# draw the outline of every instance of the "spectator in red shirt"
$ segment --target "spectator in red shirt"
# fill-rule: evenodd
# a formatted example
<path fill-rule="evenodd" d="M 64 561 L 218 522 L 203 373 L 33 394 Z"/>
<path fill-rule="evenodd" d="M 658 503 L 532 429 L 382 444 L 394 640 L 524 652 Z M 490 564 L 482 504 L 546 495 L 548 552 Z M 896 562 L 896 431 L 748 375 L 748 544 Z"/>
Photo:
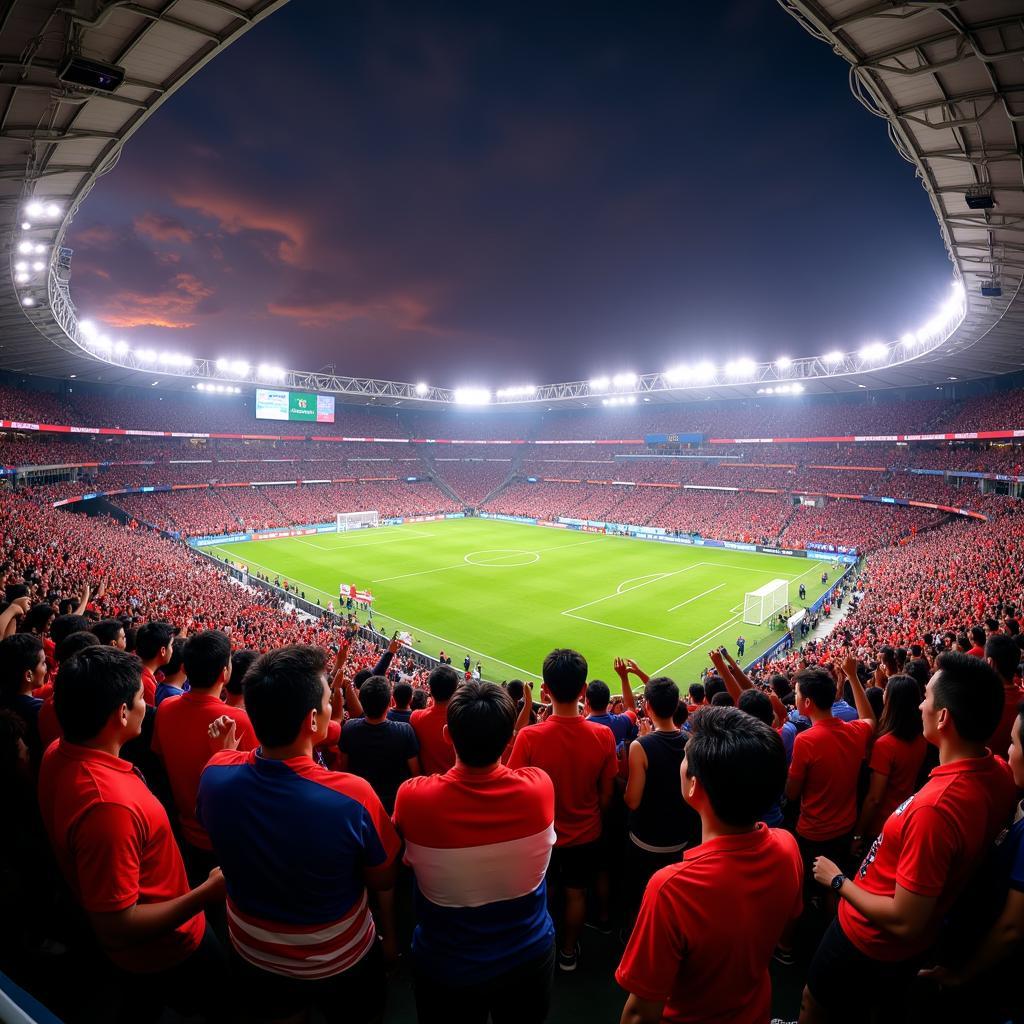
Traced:
<path fill-rule="evenodd" d="M 220 945 L 206 925 L 203 907 L 224 897 L 223 876 L 217 870 L 192 891 L 164 808 L 120 753 L 123 744 L 139 735 L 146 712 L 138 658 L 97 643 L 64 663 L 54 698 L 64 737 L 47 751 L 40 771 L 39 794 L 41 812 L 56 858 L 75 896 L 88 916 L 103 949 L 122 973 L 127 997 L 121 1020 L 154 1020 L 163 1003 L 190 1013 L 203 1008 L 215 1018 L 226 965 Z"/>
<path fill-rule="evenodd" d="M 1012 726 L 1017 716 L 1019 704 L 1024 695 L 1016 683 L 1021 656 L 1021 651 L 1013 637 L 1003 633 L 992 633 L 985 643 L 984 655 L 986 660 L 999 676 L 1003 685 L 1004 703 L 999 723 L 989 740 L 987 745 L 995 755 L 1005 758 L 1009 750 Z"/>
<path fill-rule="evenodd" d="M 812 726 L 795 737 L 786 790 L 787 800 L 800 800 L 800 813 L 795 829 L 809 880 L 814 859 L 823 855 L 838 861 L 845 861 L 849 854 L 857 815 L 857 788 L 861 767 L 875 730 L 875 716 L 858 676 L 856 659 L 851 655 L 843 667 L 854 695 L 859 719 L 848 723 L 834 717 L 831 710 L 836 697 L 836 684 L 831 671 L 818 665 L 806 668 L 795 675 L 796 710 L 811 720 Z"/>
<path fill-rule="evenodd" d="M 970 631 L 970 638 L 972 645 L 967 651 L 969 655 L 980 658 L 986 657 L 985 651 L 986 639 L 986 632 L 984 627 L 980 625 L 974 625 Z"/>
<path fill-rule="evenodd" d="M 141 660 L 143 667 L 142 676 L 146 703 L 151 707 L 156 707 L 156 690 L 158 681 L 155 674 L 170 661 L 172 650 L 172 642 L 175 631 L 170 623 L 159 621 L 145 623 L 137 632 L 135 644 L 135 651 Z"/>
<path fill-rule="evenodd" d="M 697 714 L 681 767 L 683 798 L 701 817 L 702 843 L 685 851 L 681 863 L 662 868 L 650 879 L 635 927 L 616 973 L 617 982 L 630 993 L 622 1013 L 621 1024 L 646 1024 L 718 1021 L 761 1023 L 771 1016 L 771 986 L 768 967 L 784 928 L 800 914 L 803 871 L 799 849 L 791 834 L 757 821 L 764 807 L 778 801 L 787 774 L 782 740 L 772 728 L 736 708 L 704 708 Z"/>
<path fill-rule="evenodd" d="M 868 791 L 863 804 L 854 837 L 854 852 L 859 855 L 864 853 L 863 847 L 872 843 L 891 813 L 915 791 L 927 750 L 920 707 L 922 692 L 917 680 L 905 675 L 894 675 L 889 678 L 883 694 L 884 705 L 877 738 L 873 744 L 869 760 L 870 776 Z"/>
<path fill-rule="evenodd" d="M 428 686 L 433 704 L 425 709 L 413 711 L 409 722 L 419 742 L 419 758 L 423 775 L 442 774 L 455 766 L 455 749 L 445 740 L 444 731 L 446 725 L 448 702 L 462 681 L 458 672 L 449 665 L 440 665 L 433 670 L 428 679 Z"/>
<path fill-rule="evenodd" d="M 838 915 L 823 938 L 810 967 L 801 1010 L 801 1024 L 869 1016 L 872 1005 L 884 1006 L 886 1013 L 900 1017 L 903 990 L 917 965 L 917 957 L 934 943 L 946 913 L 1008 819 L 1017 794 L 1010 768 L 986 748 L 986 741 L 999 721 L 1003 706 L 1003 688 L 997 673 L 983 661 L 962 653 L 945 652 L 939 656 L 921 707 L 926 740 L 938 747 L 940 763 L 925 785 L 891 814 L 854 877 L 848 879 L 831 859 L 819 856 L 814 863 L 814 878 L 842 898 Z"/>
<path fill-rule="evenodd" d="M 229 718 L 238 744 L 231 745 L 245 752 L 257 748 L 258 742 L 245 710 L 224 704 L 220 696 L 231 674 L 231 641 L 222 631 L 208 630 L 189 637 L 184 644 L 183 663 L 191 688 L 188 692 L 164 700 L 157 711 L 153 736 L 153 750 L 163 763 L 171 788 L 183 839 L 183 851 L 190 878 L 204 877 L 217 864 L 209 837 L 196 819 L 196 799 L 201 775 L 212 754 L 209 732 L 212 723 L 224 717 Z"/>
<path fill-rule="evenodd" d="M 127 645 L 126 634 L 124 625 L 119 619 L 110 618 L 101 620 L 93 625 L 92 630 L 101 644 L 111 646 L 123 651 Z"/>
<path fill-rule="evenodd" d="M 556 844 L 549 871 L 550 884 L 564 890 L 565 904 L 558 958 L 558 969 L 569 973 L 577 968 L 579 950 L 578 939 L 585 920 L 586 894 L 599 866 L 603 814 L 611 802 L 617 765 L 614 736 L 606 726 L 593 723 L 580 716 L 579 703 L 585 692 L 588 665 L 581 653 L 567 649 L 556 649 L 546 657 L 542 671 L 544 686 L 551 700 L 552 712 L 544 722 L 519 731 L 508 766 L 513 769 L 531 766 L 543 768 L 554 783 Z"/>

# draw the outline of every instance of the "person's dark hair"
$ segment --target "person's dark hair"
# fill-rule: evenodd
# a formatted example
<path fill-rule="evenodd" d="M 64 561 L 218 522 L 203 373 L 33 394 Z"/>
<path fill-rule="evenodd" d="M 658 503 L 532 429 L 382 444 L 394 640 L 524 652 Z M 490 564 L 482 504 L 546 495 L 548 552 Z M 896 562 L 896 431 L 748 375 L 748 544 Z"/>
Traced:
<path fill-rule="evenodd" d="M 225 687 L 226 692 L 239 696 L 243 691 L 242 687 L 245 674 L 259 656 L 259 651 L 247 648 L 242 648 L 232 652 L 232 669 L 231 676 Z"/>
<path fill-rule="evenodd" d="M 881 687 L 875 686 L 866 687 L 865 695 L 875 715 L 876 721 L 880 720 L 883 711 L 884 703 L 884 691 Z"/>
<path fill-rule="evenodd" d="M 136 636 L 136 652 L 143 661 L 149 661 L 157 656 L 161 648 L 165 647 L 170 648 L 172 639 L 174 635 L 174 628 L 170 623 L 162 621 L 147 622 L 138 629 Z"/>
<path fill-rule="evenodd" d="M 1021 651 L 1013 637 L 1007 634 L 999 633 L 994 633 L 987 638 L 984 645 L 984 651 L 985 657 L 993 662 L 995 669 L 1005 683 L 1010 683 L 1016 674 L 1021 658 Z"/>
<path fill-rule="evenodd" d="M 727 824 L 736 827 L 752 826 L 765 808 L 777 803 L 786 781 L 787 770 L 785 753 L 780 736 L 766 724 L 736 708 L 712 707 L 703 709 L 694 718 L 691 737 L 686 747 L 686 775 L 700 782 L 717 817 Z"/>
<path fill-rule="evenodd" d="M 213 687 L 224 671 L 231 663 L 231 647 L 230 640 L 226 634 L 218 630 L 205 630 L 186 638 L 183 657 L 185 668 L 190 686 L 194 689 L 207 690 Z"/>
<path fill-rule="evenodd" d="M 714 694 L 711 700 L 711 705 L 718 707 L 724 706 L 729 707 L 735 706 L 735 702 L 731 694 L 724 690 Z"/>
<path fill-rule="evenodd" d="M 999 623 L 997 619 L 991 617 L 985 618 L 985 626 L 989 632 L 996 633 L 999 629 Z"/>
<path fill-rule="evenodd" d="M 448 703 L 447 724 L 450 737 L 460 760 L 471 767 L 486 767 L 498 761 L 512 736 L 517 714 L 516 704 L 506 690 L 495 684 L 473 680 L 460 686 Z"/>
<path fill-rule="evenodd" d="M 916 679 L 906 675 L 897 675 L 889 678 L 885 691 L 884 706 L 879 722 L 878 736 L 892 734 L 901 740 L 909 742 L 922 734 L 923 724 L 920 708 L 921 698 L 920 689 Z"/>
<path fill-rule="evenodd" d="M 98 621 L 91 627 L 91 631 L 96 635 L 99 642 L 105 645 L 111 645 L 117 637 L 124 629 L 123 623 L 119 619 L 113 618 L 109 618 Z"/>
<path fill-rule="evenodd" d="M 986 631 L 984 627 L 980 625 L 971 626 L 970 633 L 970 638 L 974 644 L 981 647 L 985 647 L 986 635 Z"/>
<path fill-rule="evenodd" d="M 1018 620 L 1012 615 L 1008 615 L 1005 620 L 1004 623 L 1008 633 L 1012 636 L 1016 636 L 1020 634 L 1020 625 Z"/>
<path fill-rule="evenodd" d="M 95 646 L 101 646 L 95 635 L 88 631 L 78 631 L 67 636 L 56 646 L 54 656 L 58 666 L 63 667 L 63 664 L 88 647 Z"/>
<path fill-rule="evenodd" d="M 9 700 L 20 693 L 26 672 L 34 670 L 38 664 L 39 655 L 43 648 L 42 640 L 37 636 L 27 633 L 16 633 L 0 641 L 0 699 Z"/>
<path fill-rule="evenodd" d="M 689 686 L 688 690 L 691 702 L 695 705 L 701 704 L 705 699 L 706 695 L 704 685 L 700 683 L 694 683 Z"/>
<path fill-rule="evenodd" d="M 187 641 L 183 638 L 179 637 L 175 637 L 172 642 L 170 659 L 165 665 L 163 669 L 165 678 L 169 678 L 177 674 L 182 670 L 184 662 L 184 649 Z"/>
<path fill-rule="evenodd" d="M 353 685 L 357 691 L 360 691 L 362 686 L 373 674 L 372 669 L 362 669 L 357 671 L 353 677 Z"/>
<path fill-rule="evenodd" d="M 650 679 L 645 685 L 644 692 L 645 703 L 651 713 L 663 719 L 672 717 L 680 703 L 680 698 L 678 686 L 670 677 L 659 676 Z"/>
<path fill-rule="evenodd" d="M 923 654 L 923 646 L 919 643 L 911 643 L 909 651 L 910 657 L 914 659 L 920 659 Z"/>
<path fill-rule="evenodd" d="M 687 721 L 689 717 L 689 710 L 685 702 L 680 701 L 675 711 L 672 716 L 673 722 L 677 729 L 681 729 Z"/>
<path fill-rule="evenodd" d="M 400 710 L 407 710 L 411 701 L 413 692 L 413 687 L 407 682 L 399 682 L 393 686 L 393 695 L 396 708 Z"/>
<path fill-rule="evenodd" d="M 290 645 L 263 654 L 254 662 L 244 677 L 243 688 L 246 711 L 261 745 L 268 747 L 284 746 L 295 741 L 303 722 L 310 711 L 322 709 L 324 676 L 327 666 L 327 656 L 318 646 Z"/>
<path fill-rule="evenodd" d="M 769 685 L 775 693 L 778 698 L 784 702 L 787 697 L 792 698 L 792 688 L 788 678 L 782 673 L 775 672 L 770 675 L 767 681 Z"/>
<path fill-rule="evenodd" d="M 126 647 L 126 652 L 135 653 L 138 629 L 129 618 L 122 617 L 125 629 Z"/>
<path fill-rule="evenodd" d="M 600 680 L 593 680 L 586 686 L 586 700 L 591 710 L 598 714 L 604 713 L 607 709 L 611 698 L 610 690 L 606 683 Z"/>
<path fill-rule="evenodd" d="M 928 661 L 923 657 L 916 657 L 908 661 L 904 669 L 903 674 L 908 675 L 915 679 L 919 684 L 922 700 L 931 672 Z"/>
<path fill-rule="evenodd" d="M 427 708 L 429 699 L 427 692 L 421 689 L 415 689 L 412 698 L 410 706 L 411 710 L 423 710 Z"/>
<path fill-rule="evenodd" d="M 50 637 L 55 646 L 59 646 L 63 639 L 75 632 L 90 631 L 91 623 L 89 619 L 83 615 L 63 614 L 55 617 L 50 627 Z"/>
<path fill-rule="evenodd" d="M 716 674 L 712 673 L 705 680 L 704 686 L 705 692 L 705 696 L 709 704 L 713 702 L 715 695 L 728 692 L 724 680 Z"/>
<path fill-rule="evenodd" d="M 461 674 L 449 665 L 442 665 L 433 669 L 428 678 L 428 687 L 435 704 L 449 701 L 462 680 Z"/>
<path fill-rule="evenodd" d="M 544 660 L 542 671 L 542 678 L 553 700 L 565 704 L 578 700 L 584 689 L 588 670 L 588 665 L 583 655 L 573 649 L 560 648 L 551 651 Z"/>
<path fill-rule="evenodd" d="M 999 724 L 1005 702 L 1003 684 L 995 670 L 986 661 L 969 655 L 948 651 L 940 654 L 936 661 L 936 673 L 932 680 L 933 703 L 936 710 L 948 709 L 959 736 L 968 742 L 983 743 L 990 737 Z"/>
<path fill-rule="evenodd" d="M 896 668 L 896 661 L 894 648 L 888 645 L 883 645 L 880 649 L 879 654 L 881 663 L 885 666 L 889 674 L 893 674 Z"/>
<path fill-rule="evenodd" d="M 749 689 L 741 692 L 737 705 L 738 709 L 771 726 L 774 722 L 774 713 L 770 699 L 765 693 L 755 689 Z"/>
<path fill-rule="evenodd" d="M 92 643 L 73 657 L 63 662 L 55 684 L 54 709 L 65 739 L 71 743 L 83 743 L 93 739 L 100 733 L 112 714 L 123 705 L 132 706 L 141 687 L 142 664 L 137 657 L 99 643 L 93 634 L 89 633 Z"/>
<path fill-rule="evenodd" d="M 965 652 L 969 650 L 971 645 L 971 641 L 966 633 L 959 633 L 956 637 L 955 646 L 959 648 L 961 651 Z"/>
<path fill-rule="evenodd" d="M 385 676 L 375 675 L 365 681 L 359 695 L 361 705 L 367 718 L 378 718 L 384 715 L 390 706 L 392 695 L 391 683 Z"/>
<path fill-rule="evenodd" d="M 518 701 L 524 699 L 525 685 L 523 681 L 519 679 L 511 679 L 505 684 L 505 688 L 512 699 Z"/>
<path fill-rule="evenodd" d="M 37 603 L 31 607 L 25 616 L 20 627 L 22 631 L 42 635 L 51 621 L 56 616 L 52 606 L 46 603 Z"/>
<path fill-rule="evenodd" d="M 830 710 L 836 698 L 836 684 L 830 672 L 822 666 L 814 665 L 798 671 L 794 678 L 794 683 L 803 698 L 808 699 L 820 710 Z"/>

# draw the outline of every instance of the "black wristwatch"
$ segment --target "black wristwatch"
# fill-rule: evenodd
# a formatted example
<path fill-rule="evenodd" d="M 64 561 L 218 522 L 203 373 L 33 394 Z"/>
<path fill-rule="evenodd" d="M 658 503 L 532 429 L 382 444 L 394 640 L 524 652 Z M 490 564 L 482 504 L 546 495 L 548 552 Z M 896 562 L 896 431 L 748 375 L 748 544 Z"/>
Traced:
<path fill-rule="evenodd" d="M 846 876 L 841 872 L 833 877 L 830 884 L 832 890 L 838 894 L 846 880 Z"/>

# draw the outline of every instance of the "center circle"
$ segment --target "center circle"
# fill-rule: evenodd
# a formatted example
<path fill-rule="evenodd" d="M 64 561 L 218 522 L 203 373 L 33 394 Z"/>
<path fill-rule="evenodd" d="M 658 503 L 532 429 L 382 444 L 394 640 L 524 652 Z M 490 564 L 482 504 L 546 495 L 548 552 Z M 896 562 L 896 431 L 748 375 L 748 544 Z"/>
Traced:
<path fill-rule="evenodd" d="M 464 561 L 468 564 L 487 567 L 517 567 L 532 564 L 540 560 L 540 553 L 523 549 L 490 549 L 471 552 L 464 556 Z"/>

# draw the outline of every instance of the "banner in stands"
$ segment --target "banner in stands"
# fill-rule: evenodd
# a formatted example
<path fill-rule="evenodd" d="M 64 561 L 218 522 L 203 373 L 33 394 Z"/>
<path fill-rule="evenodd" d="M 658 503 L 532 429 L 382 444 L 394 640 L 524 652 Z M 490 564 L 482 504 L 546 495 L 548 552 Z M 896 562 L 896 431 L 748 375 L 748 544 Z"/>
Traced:
<path fill-rule="evenodd" d="M 811 550 L 815 550 L 833 553 L 851 554 L 856 555 L 857 551 L 856 547 L 842 545 L 817 542 L 808 542 L 806 547 Z"/>
<path fill-rule="evenodd" d="M 252 540 L 252 535 L 249 533 L 233 533 L 221 535 L 195 537 L 189 538 L 189 544 L 198 547 L 203 547 L 223 544 L 227 544 Z"/>
<path fill-rule="evenodd" d="M 672 433 L 668 434 L 649 434 L 645 436 L 645 443 L 649 445 L 665 444 L 669 443 L 673 444 L 677 443 L 688 444 L 701 444 L 704 440 L 704 435 L 699 433 Z"/>
<path fill-rule="evenodd" d="M 357 588 L 355 584 L 339 583 L 339 599 L 351 598 L 354 601 L 363 604 L 372 604 L 374 600 L 374 596 L 370 590 L 365 590 Z"/>
<path fill-rule="evenodd" d="M 537 524 L 537 518 L 508 515 L 496 513 L 484 512 L 479 512 L 480 518 L 521 523 L 533 525 Z"/>

